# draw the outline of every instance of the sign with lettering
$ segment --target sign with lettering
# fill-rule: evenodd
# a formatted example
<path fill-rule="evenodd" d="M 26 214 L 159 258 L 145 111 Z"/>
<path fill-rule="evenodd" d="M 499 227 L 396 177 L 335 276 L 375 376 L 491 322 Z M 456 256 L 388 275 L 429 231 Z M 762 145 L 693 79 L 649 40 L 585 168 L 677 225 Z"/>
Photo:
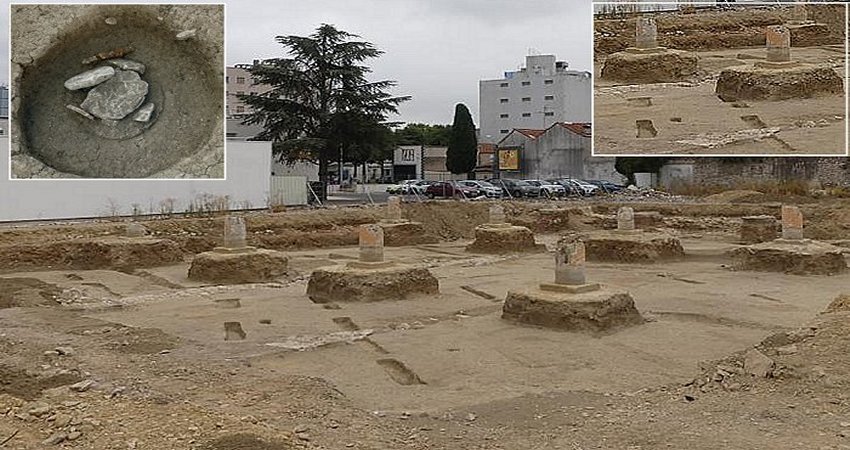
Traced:
<path fill-rule="evenodd" d="M 395 149 L 394 153 L 393 164 L 396 165 L 413 165 L 417 166 L 421 163 L 422 149 L 418 146 L 400 146 Z"/>

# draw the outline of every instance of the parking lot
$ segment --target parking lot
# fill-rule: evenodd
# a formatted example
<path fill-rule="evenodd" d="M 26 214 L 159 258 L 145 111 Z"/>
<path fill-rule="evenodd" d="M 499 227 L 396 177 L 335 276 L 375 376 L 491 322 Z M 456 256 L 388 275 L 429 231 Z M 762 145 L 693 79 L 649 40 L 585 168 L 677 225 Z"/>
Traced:
<path fill-rule="evenodd" d="M 395 184 L 385 186 L 384 191 L 389 194 L 428 198 L 485 199 L 511 199 L 534 198 L 556 199 L 570 197 L 591 197 L 601 194 L 617 192 L 625 188 L 625 186 L 605 181 L 595 180 L 582 180 L 566 178 L 541 180 L 537 179 L 522 180 L 506 178 L 499 179 L 442 181 L 420 180 L 405 180 Z"/>

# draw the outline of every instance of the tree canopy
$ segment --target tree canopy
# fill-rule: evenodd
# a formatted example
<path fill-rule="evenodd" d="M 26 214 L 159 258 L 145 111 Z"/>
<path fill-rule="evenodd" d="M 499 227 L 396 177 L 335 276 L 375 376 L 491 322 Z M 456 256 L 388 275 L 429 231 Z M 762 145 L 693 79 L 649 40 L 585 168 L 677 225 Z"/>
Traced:
<path fill-rule="evenodd" d="M 658 173 L 661 168 L 669 158 L 659 157 L 616 157 L 615 162 L 615 169 L 621 174 L 627 177 L 629 183 L 634 185 L 635 181 L 634 174 L 643 172 L 654 173 Z"/>
<path fill-rule="evenodd" d="M 272 141 L 274 156 L 282 162 L 309 159 L 318 161 L 321 180 L 327 180 L 329 161 L 343 159 L 347 161 L 366 161 L 372 159 L 363 155 L 369 152 L 386 152 L 386 147 L 390 146 L 388 116 L 397 112 L 397 106 L 411 98 L 407 96 L 393 96 L 387 91 L 396 84 L 391 80 L 369 81 L 366 76 L 372 71 L 364 62 L 384 54 L 370 43 L 359 40 L 359 36 L 340 30 L 329 24 L 323 24 L 308 36 L 278 36 L 275 40 L 285 48 L 287 56 L 265 60 L 258 64 L 243 66 L 251 75 L 254 85 L 267 85 L 268 91 L 238 96 L 251 110 L 243 123 L 261 125 L 264 130 L 255 138 Z"/>
<path fill-rule="evenodd" d="M 451 125 L 434 125 L 418 123 L 410 123 L 401 128 L 394 130 L 394 134 L 397 145 L 415 145 L 438 146 L 448 146 L 452 129 Z"/>

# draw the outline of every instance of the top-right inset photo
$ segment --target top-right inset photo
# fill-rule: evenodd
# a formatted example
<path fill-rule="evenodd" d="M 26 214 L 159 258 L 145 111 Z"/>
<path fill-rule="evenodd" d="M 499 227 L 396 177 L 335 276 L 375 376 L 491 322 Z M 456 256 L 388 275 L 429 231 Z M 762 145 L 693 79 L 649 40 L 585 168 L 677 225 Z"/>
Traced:
<path fill-rule="evenodd" d="M 784 3 L 762 4 L 719 1 L 715 3 L 658 3 L 610 2 L 594 4 L 594 156 L 702 155 L 707 156 L 838 156 L 848 155 L 847 46 L 848 4 L 831 3 Z"/>

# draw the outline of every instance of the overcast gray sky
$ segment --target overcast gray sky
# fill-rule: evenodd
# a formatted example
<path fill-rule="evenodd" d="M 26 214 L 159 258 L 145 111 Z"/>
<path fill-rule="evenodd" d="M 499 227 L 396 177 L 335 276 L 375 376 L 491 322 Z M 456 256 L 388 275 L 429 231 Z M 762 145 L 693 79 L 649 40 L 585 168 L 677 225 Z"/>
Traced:
<path fill-rule="evenodd" d="M 234 0 L 226 2 L 227 64 L 249 63 L 254 59 L 282 56 L 282 47 L 273 40 L 276 35 L 307 35 L 322 23 L 330 23 L 346 31 L 357 34 L 387 53 L 372 63 L 375 79 L 391 79 L 398 82 L 394 94 L 410 95 L 414 98 L 402 106 L 398 120 L 406 122 L 451 123 L 455 103 L 466 103 L 478 121 L 478 80 L 501 77 L 504 71 L 518 69 L 529 51 L 555 55 L 576 70 L 590 70 L 592 63 L 591 0 Z M 0 18 L 0 53 L 0 81 L 8 81 L 8 0 L 0 0 L 3 8 Z M 216 3 L 207 1 L 146 2 L 142 0 L 93 1 L 85 3 Z M 22 0 L 17 3 L 40 3 L 34 0 Z"/>

